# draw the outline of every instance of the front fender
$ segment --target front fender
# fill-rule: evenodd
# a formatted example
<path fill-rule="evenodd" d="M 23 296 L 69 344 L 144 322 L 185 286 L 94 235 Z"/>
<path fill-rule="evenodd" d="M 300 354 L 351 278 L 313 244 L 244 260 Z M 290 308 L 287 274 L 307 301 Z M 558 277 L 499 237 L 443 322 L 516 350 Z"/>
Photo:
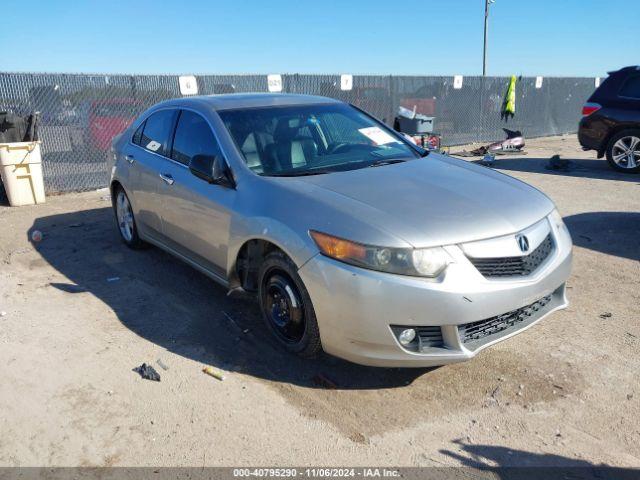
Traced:
<path fill-rule="evenodd" d="M 227 276 L 231 278 L 240 249 L 245 243 L 251 240 L 265 240 L 275 245 L 288 255 L 298 268 L 305 264 L 308 260 L 318 253 L 317 248 L 307 231 L 299 232 L 273 218 L 260 216 L 246 218 L 236 217 L 235 221 L 231 221 L 231 227 L 228 252 L 227 269 Z"/>

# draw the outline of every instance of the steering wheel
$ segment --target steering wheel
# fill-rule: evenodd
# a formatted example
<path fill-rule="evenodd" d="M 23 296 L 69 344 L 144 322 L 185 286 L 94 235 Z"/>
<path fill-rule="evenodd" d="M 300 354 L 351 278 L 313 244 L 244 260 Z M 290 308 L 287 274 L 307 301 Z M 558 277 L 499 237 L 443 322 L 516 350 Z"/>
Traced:
<path fill-rule="evenodd" d="M 329 146 L 327 149 L 327 154 L 334 154 L 341 153 L 341 150 L 345 150 L 347 148 L 352 146 L 351 144 L 344 142 L 339 142 Z"/>
<path fill-rule="evenodd" d="M 363 143 L 355 143 L 339 142 L 328 147 L 327 154 L 336 154 L 343 153 L 347 151 L 358 150 L 365 150 L 369 151 L 374 150 L 378 148 L 371 145 Z"/>

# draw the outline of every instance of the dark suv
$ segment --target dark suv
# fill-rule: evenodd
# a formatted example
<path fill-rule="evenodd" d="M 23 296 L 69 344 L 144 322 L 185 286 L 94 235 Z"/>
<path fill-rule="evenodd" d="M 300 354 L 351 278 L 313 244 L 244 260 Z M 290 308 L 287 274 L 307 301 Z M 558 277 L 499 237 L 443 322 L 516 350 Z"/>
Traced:
<path fill-rule="evenodd" d="M 640 173 L 640 66 L 626 67 L 614 72 L 610 72 L 608 76 L 592 95 L 582 109 L 583 118 L 580 122 L 578 134 L 579 141 L 585 150 L 597 150 L 599 159 L 605 154 L 610 165 L 616 170 L 632 173 Z"/>

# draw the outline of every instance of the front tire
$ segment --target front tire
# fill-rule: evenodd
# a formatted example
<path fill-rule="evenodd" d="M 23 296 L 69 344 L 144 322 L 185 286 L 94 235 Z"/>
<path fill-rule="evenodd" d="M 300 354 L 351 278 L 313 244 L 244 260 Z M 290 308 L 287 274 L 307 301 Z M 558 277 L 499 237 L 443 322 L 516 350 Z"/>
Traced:
<path fill-rule="evenodd" d="M 130 201 L 126 193 L 122 187 L 118 186 L 114 191 L 115 196 L 113 202 L 114 213 L 116 218 L 116 222 L 121 238 L 126 245 L 133 249 L 138 249 L 146 247 L 146 243 L 140 239 L 138 232 Z"/>
<path fill-rule="evenodd" d="M 268 254 L 260 269 L 259 277 L 260 281 L 258 295 L 262 316 L 267 327 L 282 346 L 290 352 L 309 358 L 317 356 L 322 350 L 320 335 L 315 314 L 310 297 L 293 263 L 284 253 L 278 251 Z"/>
<path fill-rule="evenodd" d="M 611 167 L 618 171 L 629 173 L 640 173 L 640 130 L 630 129 L 618 133 L 613 136 L 607 144 L 606 153 L 607 160 Z"/>

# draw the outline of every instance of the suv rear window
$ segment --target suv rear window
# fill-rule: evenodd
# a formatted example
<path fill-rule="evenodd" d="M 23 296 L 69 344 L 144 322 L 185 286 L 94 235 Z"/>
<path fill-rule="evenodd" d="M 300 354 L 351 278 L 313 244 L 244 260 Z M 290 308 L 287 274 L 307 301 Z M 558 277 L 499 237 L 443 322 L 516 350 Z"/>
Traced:
<path fill-rule="evenodd" d="M 624 83 L 619 92 L 619 96 L 640 99 L 640 75 L 636 75 L 628 78 Z"/>

